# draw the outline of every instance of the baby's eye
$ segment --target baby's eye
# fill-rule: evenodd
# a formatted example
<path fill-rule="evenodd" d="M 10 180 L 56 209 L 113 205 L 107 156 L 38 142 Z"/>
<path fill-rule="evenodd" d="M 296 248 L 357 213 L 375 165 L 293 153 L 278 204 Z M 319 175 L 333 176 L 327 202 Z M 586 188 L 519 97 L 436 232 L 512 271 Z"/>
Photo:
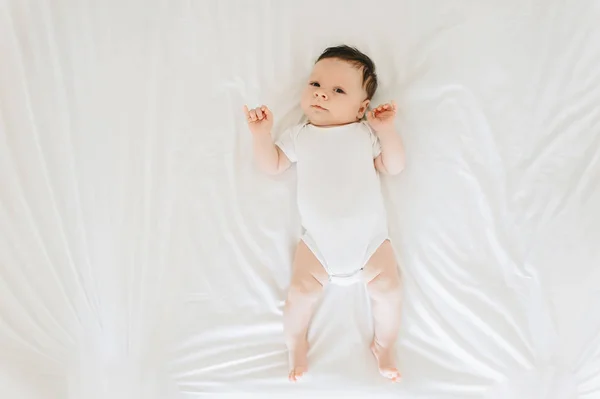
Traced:
<path fill-rule="evenodd" d="M 320 87 L 320 84 L 317 82 L 310 82 L 309 85 L 316 87 Z"/>
<path fill-rule="evenodd" d="M 345 94 L 344 90 L 340 88 L 337 88 L 334 90 L 336 93 Z"/>

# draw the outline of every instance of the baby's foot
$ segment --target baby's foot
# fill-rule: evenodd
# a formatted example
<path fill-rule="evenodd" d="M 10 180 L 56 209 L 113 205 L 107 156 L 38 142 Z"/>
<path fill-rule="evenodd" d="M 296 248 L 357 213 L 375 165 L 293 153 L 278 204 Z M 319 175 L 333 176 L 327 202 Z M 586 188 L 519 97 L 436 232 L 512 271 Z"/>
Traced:
<path fill-rule="evenodd" d="M 371 350 L 375 357 L 378 363 L 378 367 L 381 375 L 389 379 L 394 382 L 399 382 L 401 378 L 400 372 L 398 370 L 395 363 L 394 356 L 394 352 L 389 348 L 385 348 L 381 346 L 374 339 L 371 345 Z"/>
<path fill-rule="evenodd" d="M 297 382 L 307 371 L 307 362 L 308 342 L 304 340 L 295 345 L 294 349 L 289 351 L 289 364 L 290 370 L 288 378 L 290 382 Z"/>

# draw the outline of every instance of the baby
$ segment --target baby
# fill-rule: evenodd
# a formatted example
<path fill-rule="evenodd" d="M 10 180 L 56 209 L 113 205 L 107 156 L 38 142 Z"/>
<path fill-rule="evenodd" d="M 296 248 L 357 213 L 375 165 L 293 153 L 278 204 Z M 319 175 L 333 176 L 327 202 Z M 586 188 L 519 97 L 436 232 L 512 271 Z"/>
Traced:
<path fill-rule="evenodd" d="M 399 331 L 401 312 L 401 278 L 389 239 L 385 211 L 378 174 L 399 174 L 403 169 L 405 161 L 403 144 L 393 125 L 397 109 L 394 101 L 369 110 L 369 104 L 378 86 L 374 63 L 369 57 L 352 47 L 338 46 L 326 49 L 317 60 L 301 97 L 301 106 L 308 122 L 287 129 L 275 144 L 270 136 L 274 117 L 266 105 L 250 110 L 244 107 L 248 125 L 253 135 L 253 153 L 258 166 L 266 173 L 277 175 L 297 163 L 298 206 L 304 232 L 295 252 L 291 282 L 284 308 L 284 328 L 289 357 L 289 381 L 297 381 L 307 370 L 307 331 L 317 300 L 328 283 L 345 285 L 357 282 L 365 283 L 371 300 L 374 325 L 374 334 L 371 349 L 377 361 L 380 373 L 395 382 L 401 378 L 394 359 L 394 346 Z"/>

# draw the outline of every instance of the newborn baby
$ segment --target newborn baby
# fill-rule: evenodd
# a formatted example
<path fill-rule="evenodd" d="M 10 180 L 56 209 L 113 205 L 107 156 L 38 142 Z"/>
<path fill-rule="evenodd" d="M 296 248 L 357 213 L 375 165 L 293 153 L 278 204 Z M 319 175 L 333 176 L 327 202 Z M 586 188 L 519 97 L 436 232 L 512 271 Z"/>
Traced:
<path fill-rule="evenodd" d="M 374 334 L 371 349 L 377 361 L 380 373 L 395 382 L 401 378 L 394 359 L 394 346 L 399 330 L 401 314 L 401 279 L 389 238 L 378 173 L 399 174 L 405 163 L 403 144 L 393 125 L 397 109 L 394 101 L 369 110 L 369 104 L 378 86 L 374 63 L 369 57 L 351 46 L 328 47 L 318 58 L 302 95 L 300 104 L 308 122 L 287 129 L 275 144 L 271 137 L 273 115 L 266 105 L 250 110 L 244 107 L 248 125 L 253 135 L 254 158 L 262 171 L 277 175 L 297 163 L 298 205 L 304 233 L 296 248 L 291 282 L 284 307 L 284 328 L 289 357 L 289 381 L 297 381 L 307 370 L 307 332 L 316 302 L 327 284 L 342 284 L 365 283 L 370 297 L 374 322 Z"/>

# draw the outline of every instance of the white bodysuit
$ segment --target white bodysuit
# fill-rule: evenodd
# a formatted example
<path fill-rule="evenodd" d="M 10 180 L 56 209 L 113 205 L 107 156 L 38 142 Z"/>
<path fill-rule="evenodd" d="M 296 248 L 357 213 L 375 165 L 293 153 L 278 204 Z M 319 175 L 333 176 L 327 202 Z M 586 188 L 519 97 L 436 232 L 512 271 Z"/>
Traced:
<path fill-rule="evenodd" d="M 381 244 L 388 238 L 387 219 L 378 174 L 374 165 L 374 159 L 381 151 L 378 139 L 365 122 L 358 122 L 347 125 L 325 128 L 307 124 L 298 125 L 286 130 L 276 143 L 291 161 L 297 163 L 298 206 L 304 231 L 302 239 L 328 272 L 331 282 L 344 285 L 359 281 L 362 269 Z"/>

